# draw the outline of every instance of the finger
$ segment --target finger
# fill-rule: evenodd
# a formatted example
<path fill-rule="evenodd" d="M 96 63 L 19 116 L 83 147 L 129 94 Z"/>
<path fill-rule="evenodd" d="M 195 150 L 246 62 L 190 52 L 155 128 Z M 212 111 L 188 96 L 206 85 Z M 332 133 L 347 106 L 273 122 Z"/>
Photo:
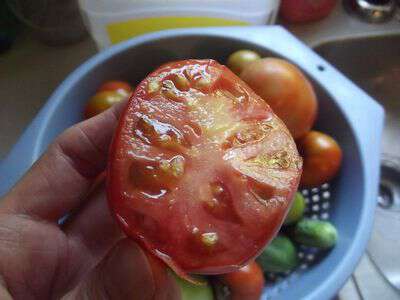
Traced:
<path fill-rule="evenodd" d="M 114 220 L 110 212 L 107 202 L 104 184 L 91 194 L 87 202 L 76 212 L 69 217 L 61 227 L 68 238 L 70 256 L 74 258 L 74 264 L 77 268 L 69 266 L 71 270 L 68 280 L 68 286 L 65 285 L 65 282 L 59 282 L 60 286 L 55 287 L 56 290 L 65 292 L 73 287 L 81 281 L 106 255 L 115 244 L 124 237 L 124 235 Z"/>
<path fill-rule="evenodd" d="M 96 259 L 104 257 L 104 253 L 108 251 L 113 246 L 117 240 L 121 239 L 124 235 L 115 220 L 110 211 L 107 200 L 104 184 L 91 195 L 91 199 L 75 213 L 70 216 L 62 228 L 64 232 L 70 240 L 74 240 L 78 243 L 82 244 L 82 251 L 86 252 Z"/>
<path fill-rule="evenodd" d="M 125 236 L 120 230 L 109 210 L 105 192 L 104 184 L 95 191 L 90 200 L 78 211 L 68 219 L 63 227 L 64 232 L 74 246 L 75 257 L 79 257 L 81 261 L 76 263 L 81 266 L 78 271 L 74 276 L 73 282 L 78 283 L 96 265 L 105 257 L 106 253 L 117 253 L 112 255 L 102 263 L 105 275 L 100 278 L 103 282 L 103 287 L 108 295 L 115 295 L 113 299 L 155 299 L 166 300 L 175 299 L 172 295 L 176 292 L 171 287 L 171 281 L 176 284 L 174 278 L 167 274 L 166 268 L 164 264 L 152 257 L 149 258 L 154 284 L 155 294 L 163 295 L 167 298 L 146 298 L 146 291 L 151 291 L 152 285 L 146 274 L 142 257 L 143 252 L 139 250 L 135 243 L 131 242 L 124 238 L 125 242 L 121 243 L 121 239 Z M 133 280 L 132 282 L 127 282 L 127 286 L 120 287 L 124 282 L 123 278 Z M 117 242 L 121 247 L 116 247 L 110 252 L 110 250 Z M 168 291 L 168 293 L 160 293 L 159 290 Z M 131 298 L 123 298 L 131 294 Z M 149 287 L 143 291 L 145 286 Z M 111 270 L 111 266 L 116 269 Z M 109 278 L 107 274 L 112 274 Z M 138 275 L 140 278 L 135 279 Z M 137 289 L 138 286 L 143 288 Z M 138 298 L 134 298 L 135 294 Z M 164 295 L 171 295 L 167 297 Z"/>
<path fill-rule="evenodd" d="M 154 299 L 155 287 L 155 283 L 152 274 L 151 268 L 143 251 L 134 243 L 126 239 L 116 245 L 107 258 L 99 266 L 95 271 L 98 275 L 92 283 L 95 290 L 100 291 L 105 295 L 109 295 L 110 299 Z"/>
<path fill-rule="evenodd" d="M 110 252 L 107 256 L 76 291 L 75 298 L 98 299 L 165 300 L 173 300 L 180 299 L 180 292 L 175 280 L 165 266 L 154 264 L 140 247 L 136 244 L 128 239 L 124 239 L 119 242 Z"/>
<path fill-rule="evenodd" d="M 30 170 L 5 198 L 2 204 L 2 208 L 17 213 L 27 214 L 48 220 L 55 221 L 79 205 L 85 198 L 94 177 L 105 168 L 109 146 L 121 111 L 125 102 L 117 105 L 97 116 L 73 126 L 60 135 L 39 160 L 34 164 Z"/>

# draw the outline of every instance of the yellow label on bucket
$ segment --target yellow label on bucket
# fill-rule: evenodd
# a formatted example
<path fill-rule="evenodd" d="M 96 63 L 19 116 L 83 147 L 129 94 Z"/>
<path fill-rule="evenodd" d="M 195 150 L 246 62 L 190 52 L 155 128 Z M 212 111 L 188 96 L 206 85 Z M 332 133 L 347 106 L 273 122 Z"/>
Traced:
<path fill-rule="evenodd" d="M 249 25 L 250 23 L 244 21 L 224 19 L 222 18 L 200 17 L 157 17 L 153 18 L 147 18 L 131 20 L 115 23 L 107 24 L 107 30 L 111 43 L 115 44 L 130 38 L 136 36 L 146 33 L 167 29 L 191 27 L 229 26 L 240 26 Z"/>

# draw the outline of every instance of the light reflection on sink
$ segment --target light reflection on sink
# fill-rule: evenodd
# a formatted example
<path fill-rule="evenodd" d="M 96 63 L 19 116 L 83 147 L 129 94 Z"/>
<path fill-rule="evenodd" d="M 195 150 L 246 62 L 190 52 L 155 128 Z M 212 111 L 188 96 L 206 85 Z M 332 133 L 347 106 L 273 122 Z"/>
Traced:
<path fill-rule="evenodd" d="M 385 108 L 385 126 L 382 141 L 382 161 L 380 191 L 381 195 L 378 199 L 378 205 L 375 217 L 375 224 L 368 248 L 368 252 L 375 264 L 391 285 L 400 291 L 400 257 L 397 252 L 400 247 L 400 123 L 400 34 L 392 35 L 375 36 L 344 39 L 327 42 L 314 47 L 315 51 L 340 70 L 344 74 L 379 102 Z"/>

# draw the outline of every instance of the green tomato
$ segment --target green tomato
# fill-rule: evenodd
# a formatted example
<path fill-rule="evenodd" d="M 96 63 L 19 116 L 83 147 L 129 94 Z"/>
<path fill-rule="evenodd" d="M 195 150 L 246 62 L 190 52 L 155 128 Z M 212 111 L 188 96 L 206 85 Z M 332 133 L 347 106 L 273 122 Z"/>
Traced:
<path fill-rule="evenodd" d="M 252 62 L 253 62 L 261 58 L 259 54 L 253 51 L 249 50 L 240 50 L 233 53 L 229 56 L 227 61 L 227 65 L 235 74 L 239 76 L 243 69 Z"/>
<path fill-rule="evenodd" d="M 301 193 L 297 192 L 296 193 L 290 209 L 285 219 L 284 224 L 287 225 L 295 223 L 302 219 L 304 213 L 305 207 L 305 200 Z"/>
<path fill-rule="evenodd" d="M 205 278 L 201 278 L 200 280 L 205 282 L 205 284 L 203 285 L 195 285 L 187 281 L 182 279 L 177 276 L 175 276 L 177 282 L 180 288 L 181 294 L 181 300 L 214 300 L 214 297 L 213 290 L 210 284 Z"/>

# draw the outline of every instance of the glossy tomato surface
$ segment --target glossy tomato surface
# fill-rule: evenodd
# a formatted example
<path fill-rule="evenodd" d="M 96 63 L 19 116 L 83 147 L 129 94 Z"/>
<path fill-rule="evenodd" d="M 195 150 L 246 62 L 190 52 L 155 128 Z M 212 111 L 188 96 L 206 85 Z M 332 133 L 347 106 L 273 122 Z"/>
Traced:
<path fill-rule="evenodd" d="M 276 58 L 264 58 L 251 63 L 245 67 L 240 76 L 254 91 L 268 103 L 279 118 L 281 118 L 295 139 L 302 138 L 311 128 L 316 118 L 317 110 L 317 101 L 313 87 L 301 71 L 294 65 L 285 60 Z"/>
<path fill-rule="evenodd" d="M 130 84 L 124 81 L 113 80 L 105 82 L 101 85 L 98 91 L 117 91 L 124 92 L 129 94 L 132 92 L 132 88 Z"/>
<path fill-rule="evenodd" d="M 301 179 L 301 185 L 304 187 L 316 187 L 329 181 L 335 177 L 340 169 L 342 158 L 342 151 L 338 143 L 330 136 L 318 131 L 310 131 L 308 134 L 298 141 L 299 150 L 304 158 L 304 162 L 303 173 Z"/>
<path fill-rule="evenodd" d="M 91 98 L 90 98 L 85 108 L 84 115 L 85 119 L 93 117 L 103 112 L 108 109 L 113 105 L 117 103 L 126 99 L 130 94 L 124 94 L 117 91 L 101 91 L 97 93 Z"/>
<path fill-rule="evenodd" d="M 259 300 L 261 296 L 264 287 L 265 281 L 262 269 L 260 267 L 255 261 L 253 261 L 236 271 L 220 276 L 220 279 L 229 289 L 230 294 L 229 299 L 232 300 Z"/>
<path fill-rule="evenodd" d="M 108 171 L 108 197 L 110 205 L 118 221 L 126 233 L 177 271 L 208 274 L 224 273 L 238 269 L 259 253 L 280 227 L 298 185 L 302 163 L 293 140 L 285 126 L 274 114 L 267 104 L 227 68 L 212 60 L 186 60 L 163 65 L 142 81 L 133 94 L 122 116 L 111 148 Z"/>

